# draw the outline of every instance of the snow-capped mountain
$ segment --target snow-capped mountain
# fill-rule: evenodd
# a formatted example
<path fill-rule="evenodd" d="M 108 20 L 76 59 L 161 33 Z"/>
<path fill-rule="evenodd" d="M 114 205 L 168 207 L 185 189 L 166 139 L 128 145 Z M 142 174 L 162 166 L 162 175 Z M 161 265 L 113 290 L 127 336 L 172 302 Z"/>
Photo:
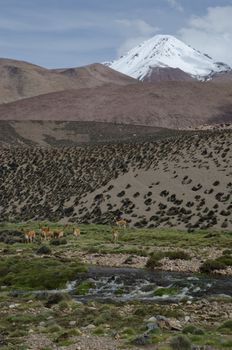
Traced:
<path fill-rule="evenodd" d="M 155 69 L 160 68 L 169 68 L 179 69 L 194 78 L 201 80 L 209 80 L 216 73 L 226 72 L 232 69 L 227 64 L 220 62 L 216 62 L 209 56 L 187 45 L 173 36 L 169 35 L 157 35 L 152 38 L 144 42 L 132 49 L 125 55 L 118 59 L 112 62 L 104 63 L 113 69 L 137 79 L 144 81 L 149 79 Z"/>

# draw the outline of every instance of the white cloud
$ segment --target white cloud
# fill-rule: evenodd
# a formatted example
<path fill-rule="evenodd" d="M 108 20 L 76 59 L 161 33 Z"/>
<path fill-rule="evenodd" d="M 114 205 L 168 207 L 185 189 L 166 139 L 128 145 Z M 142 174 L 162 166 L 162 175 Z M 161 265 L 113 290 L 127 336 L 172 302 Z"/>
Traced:
<path fill-rule="evenodd" d="M 40 33 L 48 32 L 55 33 L 77 30 L 82 29 L 91 29 L 94 27 L 103 27 L 104 23 L 104 15 L 97 16 L 92 13 L 77 11 L 78 10 L 69 11 L 71 10 L 61 11 L 59 10 L 47 11 L 47 13 L 36 13 L 29 10 L 25 11 L 21 14 L 20 9 L 18 16 L 14 15 L 8 17 L 1 13 L 0 14 L 0 29 L 15 32 L 15 31 L 19 32 Z"/>
<path fill-rule="evenodd" d="M 172 7 L 181 12 L 185 11 L 184 10 L 181 4 L 176 0 L 167 0 L 167 1 L 171 7 Z"/>
<path fill-rule="evenodd" d="M 159 30 L 159 28 L 157 27 L 152 26 L 148 23 L 143 20 L 139 19 L 133 20 L 123 19 L 119 19 L 115 21 L 115 23 L 125 39 L 118 49 L 117 51 L 118 55 L 119 56 L 123 55 L 135 46 L 139 44 L 143 41 L 147 39 L 156 34 Z"/>
<path fill-rule="evenodd" d="M 187 27 L 183 28 L 178 32 L 182 40 L 194 47 L 208 54 L 218 61 L 222 61 L 231 65 L 232 67 L 232 49 L 231 51 L 232 43 L 232 6 L 220 6 L 216 7 L 211 7 L 207 9 L 207 15 L 200 17 L 193 17 L 191 18 Z"/>

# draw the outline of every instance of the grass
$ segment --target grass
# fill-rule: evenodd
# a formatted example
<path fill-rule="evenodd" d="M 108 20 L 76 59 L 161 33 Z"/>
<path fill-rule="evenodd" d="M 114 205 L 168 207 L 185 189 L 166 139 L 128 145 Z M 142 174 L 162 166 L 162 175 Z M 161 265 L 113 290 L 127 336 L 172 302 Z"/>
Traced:
<path fill-rule="evenodd" d="M 38 290 L 63 288 L 68 281 L 74 280 L 79 272 L 86 271 L 86 268 L 78 262 L 62 262 L 54 258 L 35 258 L 31 259 L 27 257 L 15 257 L 3 257 L 0 262 L 0 285 L 4 285 L 8 287 L 9 290 Z"/>
<path fill-rule="evenodd" d="M 172 295 L 177 295 L 179 291 L 177 288 L 171 287 L 167 288 L 159 287 L 161 288 L 157 288 L 154 292 L 154 296 L 159 296 L 161 297 L 165 295 L 174 296 Z"/>
<path fill-rule="evenodd" d="M 193 233 L 171 229 L 131 229 L 129 228 L 122 231 L 120 235 L 119 245 L 113 245 L 115 249 L 122 251 L 126 249 L 130 249 L 134 248 L 138 250 L 138 247 L 143 247 L 146 252 L 147 248 L 173 246 L 176 249 L 180 248 L 199 247 L 218 247 L 226 249 L 232 242 L 232 232 L 216 232 L 208 237 L 209 231 L 205 230 L 196 231 Z M 84 224 L 80 225 L 82 237 L 76 245 L 79 250 L 87 250 L 95 247 L 96 245 L 103 249 L 106 249 L 108 245 L 112 245 L 112 228 L 108 225 Z M 61 224 L 47 222 L 10 223 L 0 223 L 0 232 L 6 230 L 21 230 L 22 228 L 33 229 L 39 232 L 39 225 L 47 225 L 53 229 L 62 228 Z M 70 227 L 65 230 L 66 235 L 71 234 L 71 227 L 77 225 L 70 225 Z"/>

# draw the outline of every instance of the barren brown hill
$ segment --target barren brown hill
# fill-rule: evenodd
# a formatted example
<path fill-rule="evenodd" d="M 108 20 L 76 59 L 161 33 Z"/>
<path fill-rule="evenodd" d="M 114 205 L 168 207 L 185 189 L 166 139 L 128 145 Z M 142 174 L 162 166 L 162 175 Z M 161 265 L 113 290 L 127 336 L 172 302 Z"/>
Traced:
<path fill-rule="evenodd" d="M 159 67 L 155 67 L 150 71 L 149 75 L 147 75 L 143 81 L 146 82 L 154 83 L 162 81 L 192 81 L 197 80 L 191 77 L 191 76 L 180 69 L 178 68 L 174 68 L 164 67 L 166 68 Z"/>
<path fill-rule="evenodd" d="M 129 84 L 137 81 L 136 80 L 113 70 L 101 64 L 93 64 L 85 67 L 56 70 L 51 70 L 38 66 L 26 62 L 8 59 L 0 59 L 0 103 L 5 103 L 18 100 L 20 99 L 47 93 L 69 89 L 75 89 L 100 86 L 109 83 L 121 85 Z"/>
<path fill-rule="evenodd" d="M 186 82 L 182 82 L 162 82 L 155 84 L 143 83 L 139 83 L 122 86 L 110 84 L 95 88 L 91 88 L 75 90 L 69 90 L 43 95 L 6 104 L 0 106 L 0 120 L 29 120 L 84 121 L 107 122 L 153 126 L 166 128 L 181 129 L 189 127 L 195 127 L 199 125 L 228 122 L 232 122 L 232 84 L 228 83 L 214 84 L 216 83 Z"/>
<path fill-rule="evenodd" d="M 212 79 L 213 79 L 213 82 L 232 82 L 232 70 L 230 71 L 229 71 L 225 73 L 221 73 L 221 74 L 219 73 L 214 75 Z"/>

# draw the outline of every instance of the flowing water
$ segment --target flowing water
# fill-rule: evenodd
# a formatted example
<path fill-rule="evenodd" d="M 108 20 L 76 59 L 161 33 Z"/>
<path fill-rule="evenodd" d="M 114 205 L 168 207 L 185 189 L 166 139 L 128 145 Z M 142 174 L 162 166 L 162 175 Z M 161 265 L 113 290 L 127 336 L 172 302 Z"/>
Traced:
<path fill-rule="evenodd" d="M 227 277 L 213 276 L 197 275 L 185 273 L 154 271 L 132 268 L 90 267 L 87 273 L 80 274 L 77 281 L 72 285 L 71 292 L 77 300 L 84 301 L 92 300 L 116 302 L 138 300 L 169 303 L 173 302 L 177 302 L 182 299 L 186 299 L 201 298 L 209 296 L 214 296 L 218 295 L 232 297 L 232 277 Z M 84 295 L 75 295 L 75 289 L 84 281 L 88 281 L 94 287 L 88 289 Z"/>
<path fill-rule="evenodd" d="M 205 298 L 209 296 L 215 296 L 232 297 L 232 277 L 223 277 L 215 275 L 211 276 L 190 273 L 186 273 L 159 271 L 152 271 L 143 269 L 131 268 L 116 268 L 112 267 L 90 266 L 87 272 L 78 274 L 77 280 L 67 283 L 66 288 L 58 290 L 48 290 L 28 292 L 24 291 L 12 291 L 12 293 L 23 294 L 31 293 L 38 294 L 42 294 L 69 293 L 77 300 L 84 302 L 91 300 L 106 302 L 114 302 L 112 303 L 131 301 L 149 301 L 159 303 L 175 303 L 184 299 L 196 299 Z M 87 288 L 82 295 L 75 293 L 76 289 L 84 283 L 90 284 L 91 288 Z"/>

